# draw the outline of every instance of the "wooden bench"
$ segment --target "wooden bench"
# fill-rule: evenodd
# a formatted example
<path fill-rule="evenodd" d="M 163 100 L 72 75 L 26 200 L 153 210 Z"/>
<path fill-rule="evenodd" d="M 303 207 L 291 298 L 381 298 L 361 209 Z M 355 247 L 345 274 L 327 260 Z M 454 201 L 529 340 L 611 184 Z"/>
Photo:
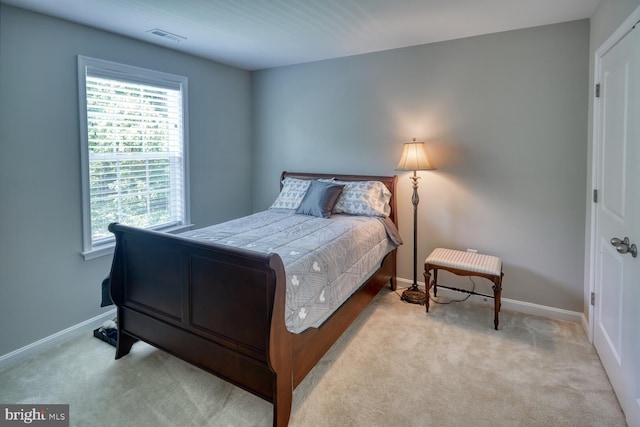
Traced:
<path fill-rule="evenodd" d="M 429 312 L 429 293 L 432 286 L 433 288 L 433 295 L 437 297 L 437 286 L 459 292 L 487 297 L 494 298 L 494 326 L 497 331 L 499 320 L 499 313 L 501 306 L 501 301 L 502 279 L 503 276 L 501 259 L 497 257 L 464 251 L 440 248 L 435 248 L 425 260 L 424 274 L 427 294 L 426 303 L 426 312 Z M 493 282 L 492 288 L 495 295 L 487 295 L 467 290 L 442 285 L 438 283 L 438 270 L 445 270 L 460 276 L 476 276 L 485 278 Z M 433 281 L 431 281 L 431 270 L 433 270 Z"/>

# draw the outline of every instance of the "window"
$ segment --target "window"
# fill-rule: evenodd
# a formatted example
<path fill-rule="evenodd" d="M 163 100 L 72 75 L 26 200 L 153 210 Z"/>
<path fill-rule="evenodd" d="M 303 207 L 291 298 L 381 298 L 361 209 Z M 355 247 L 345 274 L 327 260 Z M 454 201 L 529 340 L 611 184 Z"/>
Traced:
<path fill-rule="evenodd" d="M 82 164 L 84 257 L 88 259 L 111 252 L 114 240 L 107 228 L 110 223 L 117 222 L 133 226 L 167 231 L 183 227 L 189 223 L 188 205 L 186 105 L 188 78 L 86 57 L 78 56 Z"/>

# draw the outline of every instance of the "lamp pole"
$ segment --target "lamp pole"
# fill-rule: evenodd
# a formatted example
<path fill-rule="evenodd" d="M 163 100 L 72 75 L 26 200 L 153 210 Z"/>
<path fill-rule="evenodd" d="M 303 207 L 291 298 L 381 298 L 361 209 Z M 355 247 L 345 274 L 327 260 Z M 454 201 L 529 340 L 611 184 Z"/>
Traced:
<path fill-rule="evenodd" d="M 413 192 L 411 202 L 412 200 L 414 214 L 413 251 L 413 282 L 412 287 L 417 288 L 417 227 L 418 222 L 417 219 L 418 206 L 419 202 L 418 187 L 418 182 L 419 178 L 416 170 L 413 170 L 413 176 L 409 178 L 412 180 Z"/>
<path fill-rule="evenodd" d="M 413 282 L 411 286 L 403 292 L 401 299 L 408 302 L 422 305 L 426 303 L 426 299 L 428 296 L 425 292 L 419 289 L 417 282 L 417 230 L 418 216 L 417 216 L 419 200 L 418 189 L 418 183 L 419 177 L 416 170 L 413 170 L 413 174 L 410 178 L 412 182 L 413 192 L 411 200 L 413 205 L 414 216 L 413 233 Z"/>

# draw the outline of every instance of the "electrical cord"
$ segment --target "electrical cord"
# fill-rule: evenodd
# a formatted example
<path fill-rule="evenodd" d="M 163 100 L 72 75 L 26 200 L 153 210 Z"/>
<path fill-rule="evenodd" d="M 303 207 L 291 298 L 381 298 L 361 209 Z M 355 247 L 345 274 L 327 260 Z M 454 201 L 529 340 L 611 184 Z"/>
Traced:
<path fill-rule="evenodd" d="M 469 299 L 469 297 L 473 294 L 469 293 L 465 298 L 461 299 L 452 299 L 448 301 L 438 301 L 433 297 L 429 294 L 430 301 L 431 301 L 438 304 L 445 305 L 455 302 L 463 302 Z M 476 284 L 470 276 L 467 276 L 470 281 L 471 281 L 473 286 L 472 287 L 471 292 L 475 292 Z"/>
<path fill-rule="evenodd" d="M 439 301 L 435 299 L 429 293 L 429 299 L 434 303 L 438 304 L 445 305 L 456 302 L 463 302 L 469 299 L 472 294 L 469 293 L 465 298 L 461 299 L 453 299 L 446 301 Z M 471 282 L 473 286 L 472 287 L 471 292 L 475 292 L 476 284 L 472 277 L 467 276 Z M 397 288 L 394 292 L 402 299 L 402 294 L 398 291 L 403 291 L 411 288 L 407 287 L 399 290 Z M 443 298 L 441 297 L 435 297 L 438 298 Z"/>

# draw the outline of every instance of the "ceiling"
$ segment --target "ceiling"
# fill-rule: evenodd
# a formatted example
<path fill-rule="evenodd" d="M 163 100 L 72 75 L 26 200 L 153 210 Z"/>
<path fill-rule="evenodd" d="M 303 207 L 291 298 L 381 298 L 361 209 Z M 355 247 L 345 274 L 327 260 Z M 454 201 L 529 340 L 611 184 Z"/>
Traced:
<path fill-rule="evenodd" d="M 269 68 L 448 40 L 478 35 L 582 19 L 591 17 L 600 0 L 0 0 L 4 3 L 65 19 L 249 70 Z M 183 38 L 176 41 L 150 33 L 156 28 Z"/>

